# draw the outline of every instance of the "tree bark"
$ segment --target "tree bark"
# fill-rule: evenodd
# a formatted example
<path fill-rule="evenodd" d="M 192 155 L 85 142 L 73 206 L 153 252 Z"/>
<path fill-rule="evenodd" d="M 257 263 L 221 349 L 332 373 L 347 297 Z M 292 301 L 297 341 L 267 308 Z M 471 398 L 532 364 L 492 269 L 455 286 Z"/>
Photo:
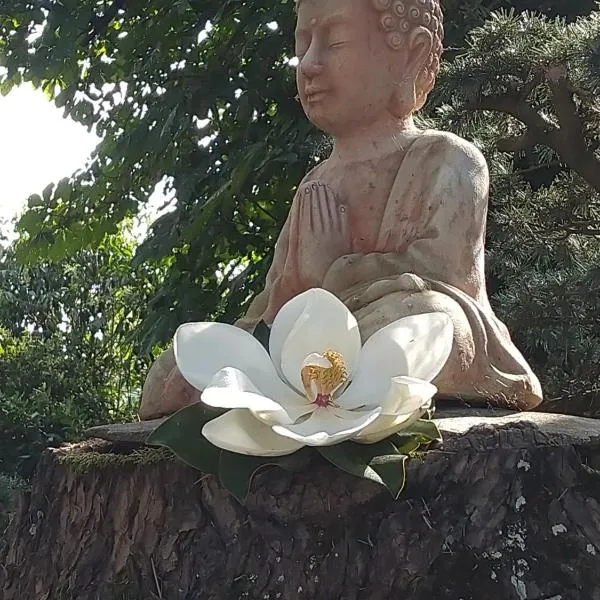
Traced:
<path fill-rule="evenodd" d="M 409 462 L 406 488 L 398 502 L 376 485 L 339 472 L 316 456 L 308 469 L 293 473 L 274 468 L 257 475 L 246 507 L 237 503 L 215 480 L 173 461 L 81 471 L 70 459 L 109 451 L 131 456 L 151 425 L 98 428 L 93 433 L 113 441 L 95 440 L 46 452 L 40 463 L 30 492 L 24 495 L 9 530 L 9 544 L 0 557 L 0 597 L 6 600 L 262 599 L 377 600 L 389 599 L 514 600 L 600 600 L 600 424 L 593 420 L 540 413 L 490 417 L 485 411 L 451 412 L 438 421 L 445 438 L 444 446 Z"/>

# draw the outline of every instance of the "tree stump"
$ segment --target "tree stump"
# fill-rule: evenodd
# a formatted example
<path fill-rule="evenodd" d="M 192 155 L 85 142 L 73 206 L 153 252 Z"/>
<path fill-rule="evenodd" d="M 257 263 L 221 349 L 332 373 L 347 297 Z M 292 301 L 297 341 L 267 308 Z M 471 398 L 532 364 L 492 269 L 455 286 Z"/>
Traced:
<path fill-rule="evenodd" d="M 9 530 L 9 544 L 0 557 L 0 597 L 4 600 L 160 600 L 309 599 L 332 600 L 434 599 L 600 600 L 600 422 L 581 418 L 537 413 L 497 416 L 496 412 L 453 410 L 438 420 L 445 439 L 444 446 L 408 463 L 407 486 L 398 502 L 377 485 L 339 472 L 316 456 L 307 469 L 293 473 L 274 468 L 257 475 L 246 507 L 239 504 L 212 478 L 174 461 L 159 450 L 144 451 L 141 442 L 155 423 L 93 429 L 91 434 L 104 437 L 46 452 L 39 465 L 30 491 L 24 494 Z"/>

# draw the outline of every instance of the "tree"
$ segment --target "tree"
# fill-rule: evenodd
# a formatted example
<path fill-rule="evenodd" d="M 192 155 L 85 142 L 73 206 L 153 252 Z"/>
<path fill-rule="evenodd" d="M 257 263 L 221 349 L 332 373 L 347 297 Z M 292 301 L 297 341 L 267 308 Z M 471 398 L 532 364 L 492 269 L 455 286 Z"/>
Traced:
<path fill-rule="evenodd" d="M 80 252 L 59 264 L 43 261 L 29 267 L 18 265 L 11 248 L 0 258 L 0 428 L 0 472 L 29 474 L 41 451 L 47 446 L 78 438 L 83 430 L 96 422 L 132 419 L 137 410 L 139 395 L 149 357 L 139 353 L 135 333 L 143 317 L 148 298 L 154 293 L 161 273 L 160 269 L 130 268 L 134 244 L 123 235 L 108 236 L 97 250 Z"/>
<path fill-rule="evenodd" d="M 177 209 L 160 219 L 138 253 L 137 262 L 171 257 L 171 264 L 162 290 L 153 301 L 148 326 L 156 341 L 169 339 L 176 323 L 203 315 L 232 320 L 244 307 L 257 279 L 264 276 L 277 230 L 286 213 L 291 191 L 306 170 L 312 146 L 310 127 L 301 120 L 301 109 L 294 99 L 291 68 L 286 65 L 286 54 L 291 57 L 291 3 L 282 2 L 266 7 L 234 2 L 156 2 L 109 3 L 104 13 L 94 2 L 17 6 L 5 10 L 6 64 L 8 69 L 5 90 L 25 76 L 44 88 L 72 117 L 92 127 L 104 138 L 88 170 L 31 200 L 31 209 L 21 221 L 21 232 L 28 232 L 20 254 L 34 256 L 47 251 L 55 258 L 96 243 L 145 202 L 159 180 L 165 176 L 177 193 Z M 33 46 L 40 49 L 29 55 L 27 35 L 46 20 L 46 25 Z M 165 317 L 165 306 L 173 310 Z"/>
<path fill-rule="evenodd" d="M 111 442 L 96 439 L 45 453 L 29 493 L 20 504 L 10 528 L 7 550 L 0 549 L 0 589 L 3 600 L 58 598 L 65 600 L 144 600 L 163 597 L 171 600 L 292 598 L 378 600 L 393 598 L 425 600 L 556 598 L 595 600 L 600 584 L 597 553 L 600 546 L 600 489 L 597 469 L 600 435 L 597 425 L 585 419 L 530 413 L 507 417 L 477 416 L 477 410 L 458 409 L 447 416 L 469 415 L 467 419 L 438 419 L 445 439 L 443 451 L 431 450 L 408 463 L 406 487 L 397 501 L 376 483 L 355 478 L 326 464 L 317 453 L 305 455 L 300 469 L 271 468 L 257 474 L 245 506 L 240 505 L 211 475 L 202 474 L 156 450 L 138 445 L 154 425 L 148 422 L 112 428 Z M 45 553 L 42 549 L 59 545 L 62 552 Z"/>

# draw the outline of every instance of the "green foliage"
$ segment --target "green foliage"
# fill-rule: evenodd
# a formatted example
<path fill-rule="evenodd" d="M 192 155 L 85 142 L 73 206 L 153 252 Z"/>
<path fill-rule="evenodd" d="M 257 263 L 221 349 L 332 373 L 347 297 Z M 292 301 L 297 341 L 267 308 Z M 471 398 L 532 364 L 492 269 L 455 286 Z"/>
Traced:
<path fill-rule="evenodd" d="M 48 255 L 57 260 L 82 248 L 94 246 L 145 203 L 158 182 L 165 176 L 177 195 L 176 209 L 160 218 L 137 254 L 136 263 L 167 261 L 168 269 L 162 290 L 152 300 L 146 325 L 147 347 L 169 339 L 177 323 L 195 318 L 217 317 L 229 321 L 238 316 L 264 276 L 276 235 L 290 203 L 293 188 L 307 170 L 316 137 L 294 99 L 293 70 L 286 63 L 293 37 L 292 3 L 186 2 L 108 3 L 103 10 L 95 2 L 58 3 L 49 11 L 32 4 L 3 8 L 5 37 L 5 90 L 25 77 L 42 86 L 71 117 L 94 128 L 104 138 L 87 170 L 46 190 L 43 198 L 34 197 L 19 226 L 22 236 L 20 255 L 25 260 Z M 35 52 L 28 54 L 26 37 L 46 20 L 41 36 L 30 43 Z M 276 21 L 280 25 L 276 31 L 267 25 Z M 213 29 L 204 30 L 209 20 Z"/>
<path fill-rule="evenodd" d="M 75 435 L 92 420 L 102 407 L 91 387 L 85 385 L 85 373 L 77 374 L 79 361 L 73 357 L 61 360 L 59 342 L 56 338 L 44 341 L 26 335 L 16 340 L 4 334 L 1 342 L 5 349 L 0 362 L 0 380 L 2 384 L 0 395 L 0 471 L 12 473 L 18 471 L 26 475 L 30 474 L 40 453 L 48 446 L 58 444 Z"/>
<path fill-rule="evenodd" d="M 131 270 L 132 244 L 122 236 L 112 236 L 95 251 L 85 251 L 59 264 L 41 262 L 29 267 L 20 267 L 10 249 L 0 259 L 0 432 L 0 471 L 30 473 L 40 453 L 45 447 L 77 438 L 85 428 L 97 423 L 133 418 L 138 406 L 141 385 L 149 361 L 136 352 L 135 333 L 142 319 L 148 295 L 154 292 L 158 275 L 150 270 Z"/>

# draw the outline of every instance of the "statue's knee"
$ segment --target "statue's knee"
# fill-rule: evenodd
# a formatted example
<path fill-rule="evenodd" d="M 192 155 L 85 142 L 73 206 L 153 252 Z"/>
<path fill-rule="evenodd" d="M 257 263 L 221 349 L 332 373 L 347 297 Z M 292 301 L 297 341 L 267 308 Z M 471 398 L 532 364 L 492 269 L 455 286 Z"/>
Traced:
<path fill-rule="evenodd" d="M 457 326 L 461 327 L 468 323 L 465 315 L 457 302 L 441 293 L 428 290 L 413 289 L 409 290 L 394 291 L 382 296 L 377 296 L 373 301 L 359 309 L 355 313 L 365 339 L 381 328 L 398 319 L 408 316 L 432 312 L 444 312 L 450 316 Z M 417 284 L 411 277 L 407 275 L 407 280 Z M 380 286 L 386 282 L 379 282 Z"/>
<path fill-rule="evenodd" d="M 412 293 L 425 291 L 429 288 L 427 284 L 420 276 L 410 273 L 405 273 L 389 278 L 382 278 L 372 283 L 365 289 L 356 294 L 352 294 L 346 301 L 347 307 L 353 312 L 357 312 L 364 308 L 368 308 L 372 304 L 385 298 L 397 293 Z"/>

